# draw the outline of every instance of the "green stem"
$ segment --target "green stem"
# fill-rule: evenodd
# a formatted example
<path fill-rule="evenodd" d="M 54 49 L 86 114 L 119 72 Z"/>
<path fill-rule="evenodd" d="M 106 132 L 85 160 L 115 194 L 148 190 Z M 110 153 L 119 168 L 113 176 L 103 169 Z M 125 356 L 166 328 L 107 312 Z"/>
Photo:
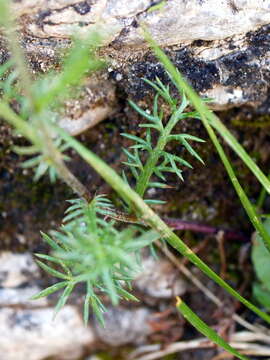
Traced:
<path fill-rule="evenodd" d="M 90 164 L 119 195 L 130 202 L 141 217 L 147 224 L 160 233 L 162 237 L 166 239 L 172 247 L 173 247 L 184 256 L 188 258 L 193 264 L 199 268 L 210 278 L 226 290 L 239 301 L 267 322 L 270 323 L 270 316 L 262 311 L 243 297 L 220 277 L 210 268 L 175 234 L 171 230 L 147 204 L 143 200 L 139 195 L 126 184 L 118 174 L 97 156 L 68 134 L 63 129 L 58 129 L 58 132 L 62 137 L 66 141 L 74 148 L 86 162 Z"/>
<path fill-rule="evenodd" d="M 259 195 L 256 206 L 257 211 L 259 212 L 262 208 L 264 204 L 267 193 L 264 187 L 262 187 L 262 188 Z M 270 181 L 270 175 L 269 173 L 268 178 Z"/>
<path fill-rule="evenodd" d="M 179 312 L 201 333 L 212 341 L 216 344 L 220 346 L 233 355 L 242 360 L 246 360 L 250 359 L 245 356 L 240 354 L 237 350 L 232 347 L 212 329 L 195 314 L 188 306 L 183 300 L 178 297 L 176 307 Z"/>
<path fill-rule="evenodd" d="M 19 72 L 19 75 L 21 79 L 21 83 L 26 94 L 28 98 L 31 102 L 33 108 L 34 104 L 33 96 L 31 91 L 32 87 L 32 83 L 30 74 L 28 70 L 24 55 L 19 42 L 18 37 L 16 33 L 16 25 L 11 14 L 10 4 L 10 0 L 0 0 L 0 12 L 1 16 L 0 21 L 4 26 L 9 45 L 10 50 L 12 54 L 12 59 L 14 59 L 17 68 Z"/>
<path fill-rule="evenodd" d="M 250 170 L 255 176 L 268 193 L 270 194 L 270 180 L 261 170 L 258 166 L 252 159 L 243 147 L 239 143 L 227 128 L 215 114 L 210 111 L 207 107 L 204 107 L 204 110 L 207 109 L 207 117 L 211 124 L 223 138 L 227 143 L 237 154 L 247 166 Z"/>
<path fill-rule="evenodd" d="M 256 175 L 267 191 L 270 190 L 270 183 L 266 176 L 261 171 L 241 146 L 220 121 L 207 107 L 200 98 L 186 81 L 167 56 L 150 37 L 148 33 L 146 36 L 157 56 L 168 72 L 173 80 L 180 94 L 184 91 L 187 95 L 199 113 L 202 121 L 221 159 L 240 200 L 255 229 L 260 233 L 267 248 L 270 252 L 270 236 L 263 225 L 254 207 L 249 200 L 241 186 L 227 157 L 214 132 L 211 125 L 215 127 L 229 144 L 237 153 L 240 157 L 250 168 L 254 173 L 254 167 L 256 170 Z"/>
<path fill-rule="evenodd" d="M 17 131 L 19 132 L 29 140 L 33 143 L 36 143 L 36 135 L 35 131 L 31 126 L 31 125 L 24 120 L 13 111 L 9 106 L 9 105 L 2 101 L 0 101 L 0 116 L 6 120 L 9 124 L 16 128 Z"/>
<path fill-rule="evenodd" d="M 42 136 L 42 142 L 44 145 L 43 147 L 42 145 L 43 153 L 51 162 L 56 169 L 58 175 L 73 191 L 75 193 L 80 197 L 84 199 L 88 202 L 90 201 L 92 197 L 89 191 L 67 167 L 63 161 L 62 154 L 53 143 L 53 140 L 47 127 L 46 120 L 42 119 L 39 114 L 36 119 L 38 122 L 39 126 Z"/>
<path fill-rule="evenodd" d="M 160 156 L 161 151 L 163 151 L 167 143 L 168 138 L 172 130 L 178 121 L 178 119 L 175 115 L 173 113 L 168 122 L 161 134 L 158 140 L 156 147 L 151 152 L 149 157 L 137 182 L 135 190 L 142 198 L 147 188 L 151 177 L 153 173 Z"/>
<path fill-rule="evenodd" d="M 176 84 L 181 94 L 183 90 L 186 93 L 197 110 L 206 117 L 219 134 L 237 154 L 247 166 L 270 195 L 270 181 L 248 154 L 226 127 L 214 113 L 210 110 L 208 108 L 188 83 L 187 83 L 183 77 L 163 51 L 159 48 L 157 44 L 151 37 L 147 30 L 144 27 L 144 35 L 147 40 L 152 47 L 156 54 L 156 55 L 164 66 Z"/>
<path fill-rule="evenodd" d="M 143 197 L 149 183 L 149 180 L 153 173 L 154 168 L 159 158 L 159 155 L 161 150 L 159 147 L 159 143 L 151 153 L 144 167 L 143 166 L 143 170 L 138 179 L 135 190 L 142 197 Z"/>
<path fill-rule="evenodd" d="M 217 138 L 217 137 L 209 123 L 203 114 L 201 114 L 201 118 L 204 125 L 222 161 L 232 183 L 237 193 L 239 198 L 249 217 L 254 227 L 261 235 L 263 239 L 266 246 L 270 253 L 270 236 L 265 228 L 256 212 L 255 207 L 251 203 L 248 198 L 245 192 L 239 182 L 229 161 L 224 151 Z"/>
<path fill-rule="evenodd" d="M 90 202 L 91 196 L 90 192 L 87 189 L 71 172 L 64 163 L 62 159 L 62 155 L 54 145 L 45 125 L 44 124 L 42 119 L 38 119 L 39 123 L 39 128 L 42 139 L 44 153 L 48 159 L 50 159 L 53 164 L 57 170 L 58 176 L 79 196 L 83 198 Z M 6 103 L 0 101 L 0 116 L 3 118 L 19 132 L 28 139 L 31 143 L 40 147 L 40 143 L 37 140 L 37 136 L 31 124 L 24 120 L 19 117 Z"/>

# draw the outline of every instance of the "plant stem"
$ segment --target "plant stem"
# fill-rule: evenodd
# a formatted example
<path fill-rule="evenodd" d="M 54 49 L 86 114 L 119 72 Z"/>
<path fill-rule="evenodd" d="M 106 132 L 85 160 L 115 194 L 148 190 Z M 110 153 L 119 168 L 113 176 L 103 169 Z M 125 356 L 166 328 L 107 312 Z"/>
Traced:
<path fill-rule="evenodd" d="M 211 139 L 217 150 L 226 170 L 235 189 L 241 202 L 247 213 L 252 223 L 255 228 L 261 235 L 267 248 L 270 253 L 270 236 L 265 228 L 256 212 L 255 207 L 251 203 L 248 198 L 245 192 L 241 186 L 228 159 L 213 130 L 206 118 L 201 114 L 203 123 Z"/>
<path fill-rule="evenodd" d="M 118 174 L 97 156 L 68 134 L 63 130 L 59 128 L 58 132 L 66 142 L 75 149 L 86 162 L 90 164 L 119 195 L 130 202 L 137 211 L 140 217 L 155 230 L 159 232 L 163 238 L 169 242 L 169 244 L 186 257 L 210 278 L 226 290 L 239 301 L 267 322 L 270 323 L 270 316 L 262 311 L 257 307 L 244 298 L 235 290 L 221 278 L 196 255 L 192 251 L 178 236 L 171 231 L 171 230 L 159 217 L 128 184 L 126 184 Z"/>
<path fill-rule="evenodd" d="M 146 164 L 145 164 L 137 182 L 135 190 L 141 197 L 143 197 L 155 168 L 160 156 L 161 151 L 163 151 L 167 143 L 168 138 L 173 128 L 178 121 L 178 119 L 175 114 L 172 114 L 167 124 L 161 134 L 158 140 L 156 147 L 151 152 Z"/>
<path fill-rule="evenodd" d="M 57 170 L 58 175 L 73 191 L 75 193 L 80 197 L 84 199 L 88 202 L 90 202 L 92 198 L 92 197 L 89 191 L 67 167 L 63 161 L 63 160 L 55 162 L 54 163 L 54 164 Z"/>
<path fill-rule="evenodd" d="M 207 337 L 215 343 L 223 348 L 228 352 L 232 354 L 238 358 L 244 360 L 249 359 L 245 356 L 240 354 L 237 350 L 232 347 L 224 340 L 212 329 L 195 314 L 188 306 L 183 300 L 178 297 L 176 307 L 179 312 L 201 333 Z"/>
<path fill-rule="evenodd" d="M 138 179 L 135 190 L 142 197 L 143 197 L 149 183 L 149 180 L 153 173 L 155 166 L 158 161 L 160 155 L 160 151 L 162 151 L 167 143 L 162 144 L 161 138 L 160 138 L 157 145 L 156 146 L 151 153 L 146 163 L 143 168 L 143 170 Z"/>
<path fill-rule="evenodd" d="M 258 212 L 259 211 L 262 209 L 262 208 L 264 204 L 267 193 L 264 187 L 262 187 L 262 188 L 259 195 L 256 206 Z M 268 178 L 270 181 L 270 175 L 269 173 Z"/>
<path fill-rule="evenodd" d="M 5 102 L 1 101 L 0 102 L 0 116 L 3 118 L 19 132 L 29 140 L 31 141 L 29 142 L 35 143 L 36 141 L 36 135 L 34 130 L 30 125 L 30 124 L 25 121 L 12 110 Z"/>
<path fill-rule="evenodd" d="M 45 120 L 38 116 L 37 116 L 36 120 L 38 121 L 39 125 L 42 135 L 42 140 L 45 145 L 43 147 L 43 152 L 46 156 L 50 160 L 57 171 L 58 176 L 80 197 L 85 199 L 88 203 L 92 198 L 90 193 L 87 189 L 74 175 L 67 167 L 64 162 L 62 154 L 57 148 L 54 144 L 50 133 L 46 125 L 46 118 Z"/>
<path fill-rule="evenodd" d="M 194 106 L 200 114 L 204 114 L 204 117 L 206 117 L 219 134 L 237 154 L 247 166 L 270 195 L 270 181 L 248 154 L 245 150 L 226 127 L 214 113 L 209 109 L 192 88 L 185 80 L 181 74 L 162 50 L 158 47 L 157 43 L 153 40 L 150 34 L 144 26 L 142 26 L 144 35 L 146 39 L 149 43 L 153 49 L 159 59 L 172 78 L 181 94 L 184 89 L 184 91 L 190 99 Z"/>
<path fill-rule="evenodd" d="M 250 170 L 255 176 L 267 192 L 270 195 L 270 180 L 261 170 L 258 166 L 252 159 L 246 151 L 217 116 L 208 109 L 207 110 L 207 117 L 213 127 L 216 129 L 219 134 L 237 154 L 247 166 Z M 204 110 L 207 108 L 205 105 Z"/>
<path fill-rule="evenodd" d="M 91 194 L 86 188 L 71 172 L 67 167 L 62 159 L 62 155 L 54 145 L 45 125 L 42 119 L 37 119 L 39 122 L 39 128 L 43 138 L 42 142 L 47 145 L 43 147 L 46 151 L 46 156 L 53 164 L 57 170 L 58 176 L 77 194 L 88 202 L 91 200 Z M 4 118 L 9 124 L 16 128 L 17 131 L 21 133 L 31 142 L 40 146 L 40 144 L 37 144 L 37 137 L 35 132 L 30 123 L 29 123 L 22 119 L 5 103 L 0 101 L 0 116 Z"/>
<path fill-rule="evenodd" d="M 34 104 L 33 95 L 31 91 L 32 85 L 31 77 L 27 67 L 24 55 L 19 42 L 18 37 L 16 33 L 16 25 L 13 20 L 11 13 L 10 6 L 10 0 L 0 0 L 0 12 L 1 16 L 0 23 L 2 23 L 5 29 L 10 48 L 12 55 L 12 57 L 15 61 L 16 66 L 19 72 L 19 75 L 21 79 L 21 83 L 26 94 L 28 98 L 31 102 L 32 108 Z"/>
<path fill-rule="evenodd" d="M 246 212 L 255 228 L 262 237 L 262 238 L 266 246 L 270 253 L 270 236 L 263 225 L 254 207 L 249 200 L 246 194 L 240 184 L 228 159 L 212 128 L 212 124 L 235 151 L 242 160 L 247 164 L 263 185 L 266 190 L 270 192 L 270 183 L 268 179 L 261 171 L 241 146 L 221 122 L 207 107 L 196 93 L 176 68 L 167 56 L 158 46 L 148 33 L 146 33 L 146 37 L 161 62 L 172 78 L 180 94 L 184 91 L 191 101 L 199 113 L 202 121 L 222 161 L 231 181 Z"/>

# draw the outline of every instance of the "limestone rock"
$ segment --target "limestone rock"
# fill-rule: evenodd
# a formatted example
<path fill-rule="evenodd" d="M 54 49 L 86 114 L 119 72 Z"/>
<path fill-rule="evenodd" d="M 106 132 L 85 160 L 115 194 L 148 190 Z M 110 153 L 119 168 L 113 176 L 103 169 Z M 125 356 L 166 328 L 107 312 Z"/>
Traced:
<path fill-rule="evenodd" d="M 122 346 L 128 344 L 135 343 L 139 343 L 143 341 L 147 335 L 151 334 L 152 330 L 149 322 L 151 318 L 151 311 L 148 309 L 142 307 L 133 309 L 126 309 L 121 307 L 113 308 L 111 306 L 105 314 L 105 318 L 106 326 L 105 328 L 97 324 L 96 329 L 98 335 L 101 341 L 109 345 L 114 346 Z"/>
<path fill-rule="evenodd" d="M 93 343 L 94 339 L 94 335 L 90 327 L 84 327 L 83 323 L 76 309 L 71 306 L 65 306 L 53 322 L 53 308 L 29 309 L 21 309 L 5 307 L 0 309 L 0 358 L 7 360 L 42 360 L 52 356 L 57 356 L 59 360 L 76 360 L 82 355 L 85 347 L 90 347 Z"/>
<path fill-rule="evenodd" d="M 76 359 L 81 356 L 86 346 L 90 348 L 94 340 L 95 336 L 91 327 L 85 327 L 77 308 L 74 306 L 65 306 L 53 321 L 54 308 L 50 306 L 45 298 L 35 301 L 31 301 L 30 297 L 39 292 L 41 288 L 38 284 L 40 281 L 40 272 L 30 253 L 13 254 L 9 252 L 5 252 L 0 255 L 0 275 L 1 279 L 0 288 L 0 359 L 11 360 L 42 360 L 48 357 L 58 355 L 60 360 L 67 360 Z"/>
<path fill-rule="evenodd" d="M 12 4 L 14 14 L 18 21 L 23 43 L 34 72 L 39 71 L 44 72 L 59 65 L 61 50 L 70 45 L 70 36 L 74 34 L 87 34 L 97 26 L 102 29 L 104 37 L 102 53 L 109 62 L 109 71 L 101 76 L 100 88 L 107 81 L 105 88 L 114 88 L 113 82 L 130 97 L 142 98 L 149 95 L 149 88 L 140 80 L 145 77 L 152 79 L 157 75 L 164 78 L 164 71 L 148 50 L 148 46 L 143 37 L 139 24 L 143 23 L 149 30 L 155 40 L 165 48 L 177 67 L 183 72 L 194 87 L 201 95 L 214 98 L 212 109 L 225 109 L 236 106 L 249 105 L 255 108 L 261 107 L 262 111 L 270 111 L 268 103 L 269 95 L 269 44 L 270 2 L 262 0 L 222 0 L 216 7 L 216 0 L 171 0 L 163 2 L 154 2 L 150 0 L 132 0 L 128 2 L 121 0 L 88 0 L 84 1 L 72 0 L 23 0 L 18 2 L 14 0 Z M 75 134 L 82 132 L 111 115 L 116 107 L 113 90 L 109 90 L 109 104 L 106 100 L 107 96 L 101 96 L 99 101 L 91 99 L 88 106 L 76 106 L 72 111 L 75 116 L 63 115 L 61 125 Z M 7 53 L 1 48 L 0 55 L 0 62 L 7 58 Z M 158 7 L 153 6 L 162 4 Z"/>
<path fill-rule="evenodd" d="M 18 254 L 13 253 L 9 252 L 4 252 L 0 254 L 0 284 L 1 288 L 15 288 L 23 285 L 26 283 L 31 283 L 37 278 L 39 274 L 39 270 L 30 253 Z"/>
<path fill-rule="evenodd" d="M 138 275 L 134 281 L 134 287 L 139 290 L 144 294 L 153 298 L 160 299 L 169 299 L 175 296 L 179 296 L 184 294 L 187 288 L 187 284 L 169 261 L 161 258 L 157 259 L 153 258 L 153 256 L 145 256 L 142 261 L 142 272 Z"/>
<path fill-rule="evenodd" d="M 25 29 L 32 36 L 64 38 L 70 36 L 74 31 L 85 32 L 90 31 L 94 23 L 103 22 L 109 27 L 110 37 L 106 40 L 107 44 L 113 40 L 127 46 L 138 46 L 146 43 L 136 24 L 143 22 L 148 28 L 154 38 L 162 45 L 172 45 L 184 42 L 190 42 L 197 39 L 208 40 L 224 39 L 237 34 L 245 33 L 270 22 L 270 6 L 269 1 L 259 0 L 220 0 L 218 6 L 216 0 L 173 0 L 165 1 L 163 6 L 155 10 L 153 4 L 159 3 L 148 0 L 132 0 L 128 2 L 121 0 L 91 0 L 82 1 L 70 0 L 66 1 L 60 0 L 23 0 L 19 2 L 14 0 L 13 8 L 16 16 L 30 16 Z"/>
<path fill-rule="evenodd" d="M 236 106 L 249 105 L 257 109 L 261 106 L 264 113 L 270 111 L 269 100 L 270 56 L 269 45 L 270 47 L 270 25 L 266 25 L 257 31 L 235 36 L 222 40 L 218 40 L 207 42 L 201 40 L 195 41 L 188 46 L 180 45 L 165 49 L 167 53 L 178 69 L 182 72 L 192 85 L 201 95 L 213 98 L 213 102 L 210 106 L 214 109 L 222 110 Z M 137 59 L 133 61 L 122 62 L 125 66 L 119 65 L 115 70 L 115 78 L 119 72 L 122 77 L 121 85 L 128 89 L 130 95 L 136 99 L 146 99 L 149 94 L 153 93 L 148 85 L 143 82 L 143 77 L 153 80 L 157 76 L 166 83 L 171 83 L 163 68 L 150 51 L 144 53 L 141 59 Z"/>
<path fill-rule="evenodd" d="M 59 50 L 69 45 L 71 35 L 75 33 L 87 34 L 98 24 L 104 32 L 104 39 L 102 53 L 108 60 L 109 66 L 106 78 L 108 82 L 114 81 L 118 89 L 136 99 L 149 99 L 149 87 L 142 82 L 143 77 L 154 79 L 158 74 L 165 82 L 169 81 L 161 67 L 151 53 L 139 27 L 140 22 L 146 25 L 155 40 L 166 50 L 173 61 L 200 94 L 214 99 L 212 108 L 221 110 L 236 106 L 249 105 L 264 112 L 270 111 L 269 100 L 269 52 L 270 34 L 269 30 L 270 16 L 270 2 L 262 0 L 221 0 L 216 7 L 216 0 L 172 0 L 161 2 L 159 7 L 152 7 L 160 3 L 149 0 L 132 0 L 128 2 L 121 0 L 94 0 L 78 1 L 24 0 L 19 2 L 13 1 L 14 13 L 19 21 L 23 36 L 24 46 L 35 71 L 44 71 L 59 62 Z M 112 107 L 106 105 L 106 101 L 101 100 L 98 107 L 90 103 L 90 108 L 80 108 L 80 118 L 75 122 L 65 115 L 61 123 L 66 129 L 72 128 L 73 134 L 81 132 L 112 114 Z"/>
<path fill-rule="evenodd" d="M 70 99 L 65 102 L 63 112 L 60 116 L 59 125 L 73 135 L 77 135 L 90 128 L 114 113 L 117 105 L 116 103 L 115 86 L 111 82 L 104 80 L 95 80 L 93 76 L 92 78 L 87 80 L 76 99 Z"/>
<path fill-rule="evenodd" d="M 53 304 L 57 296 L 52 299 L 44 298 L 35 301 L 29 300 L 31 296 L 38 293 L 45 286 L 40 273 L 30 253 L 13 254 L 9 252 L 5 252 L 0 255 L 0 274 L 1 278 L 0 291 L 0 359 L 11 360 L 43 360 L 51 356 L 57 356 L 57 360 L 76 360 L 86 351 L 90 352 L 96 350 L 98 341 L 110 346 L 118 346 L 144 342 L 148 336 L 156 331 L 154 324 L 160 322 L 156 318 L 153 310 L 142 305 L 136 308 L 120 306 L 116 307 L 108 306 L 108 310 L 105 314 L 106 329 L 102 327 L 97 321 L 90 317 L 89 324 L 86 328 L 83 323 L 81 313 L 82 309 L 71 299 L 71 304 L 64 306 L 54 319 L 54 309 Z M 141 291 L 141 297 L 148 296 L 157 299 L 169 299 L 173 296 L 183 294 L 186 288 L 184 281 L 175 278 L 176 273 L 171 265 L 163 259 L 156 262 L 151 258 L 145 256 L 143 262 L 145 269 L 134 283 L 134 287 Z M 75 298 L 81 304 L 82 295 L 79 291 Z M 153 274 L 155 265 L 157 271 L 153 280 Z"/>

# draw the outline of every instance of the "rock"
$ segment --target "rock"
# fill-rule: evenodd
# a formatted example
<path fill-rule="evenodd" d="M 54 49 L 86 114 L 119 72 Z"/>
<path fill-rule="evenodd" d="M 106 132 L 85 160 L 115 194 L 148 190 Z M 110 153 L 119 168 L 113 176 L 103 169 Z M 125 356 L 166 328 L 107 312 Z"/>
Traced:
<path fill-rule="evenodd" d="M 14 288 L 22 286 L 26 283 L 33 283 L 34 280 L 38 278 L 40 274 L 39 269 L 30 253 L 18 254 L 13 253 L 9 252 L 2 252 L 0 255 L 0 288 Z"/>
<path fill-rule="evenodd" d="M 187 288 L 187 284 L 186 283 L 179 273 L 170 262 L 162 258 L 156 259 L 149 255 L 143 258 L 142 263 L 143 270 L 136 278 L 133 283 L 134 288 L 137 289 L 145 295 L 158 299 L 170 299 L 176 296 L 182 295 L 186 292 Z"/>
<path fill-rule="evenodd" d="M 82 355 L 86 347 L 90 348 L 95 338 L 93 333 L 90 327 L 84 327 L 82 320 L 78 313 L 76 308 L 72 306 L 65 306 L 57 316 L 55 320 L 52 320 L 54 311 L 53 308 L 29 309 L 6 308 L 0 308 L 0 358 L 7 360 L 42 360 L 55 355 L 60 360 L 76 360 Z"/>
<path fill-rule="evenodd" d="M 77 135 L 94 126 L 98 123 L 114 113 L 116 108 L 115 86 L 109 81 L 99 79 L 97 82 L 93 77 L 85 83 L 76 99 L 70 99 L 65 102 L 63 114 L 60 115 L 59 125 L 73 135 Z"/>
<path fill-rule="evenodd" d="M 269 48 L 270 44 L 270 24 L 255 31 L 221 40 L 207 41 L 198 40 L 188 45 L 179 45 L 166 48 L 166 52 L 176 66 L 185 76 L 201 96 L 214 98 L 210 106 L 216 110 L 223 110 L 237 106 L 250 105 L 259 112 L 259 107 L 264 106 L 263 112 L 270 112 L 269 99 L 270 54 Z M 150 51 L 144 51 L 140 58 L 127 61 L 124 59 L 120 64 L 116 63 L 113 75 L 115 79 L 120 73 L 122 80 L 118 86 L 128 89 L 128 93 L 137 101 L 141 99 L 150 104 L 153 96 L 153 90 L 143 81 L 143 77 L 154 81 L 157 75 L 166 85 L 171 83 L 164 69 Z"/>
<path fill-rule="evenodd" d="M 23 30 L 33 37 L 53 38 L 69 38 L 75 31 L 85 33 L 89 31 L 95 23 L 104 23 L 109 29 L 110 36 L 104 41 L 106 45 L 113 41 L 122 46 L 136 46 L 147 45 L 142 34 L 138 28 L 138 23 L 143 22 L 154 38 L 163 46 L 173 45 L 185 42 L 191 42 L 198 39 L 207 40 L 225 39 L 234 35 L 248 32 L 270 22 L 269 2 L 262 0 L 235 0 L 221 1 L 217 7 L 216 0 L 206 0 L 202 1 L 196 0 L 175 0 L 165 1 L 163 6 L 155 10 L 152 6 L 154 2 L 150 0 L 132 0 L 128 2 L 121 0 L 108 0 L 80 1 L 72 0 L 68 1 L 54 0 L 24 0 L 19 2 L 13 0 L 13 8 L 15 16 L 23 19 Z"/>
<path fill-rule="evenodd" d="M 21 306 L 30 308 L 43 306 L 48 305 L 48 302 L 46 298 L 39 299 L 34 302 L 30 298 L 42 290 L 41 288 L 35 285 L 31 286 L 30 284 L 26 284 L 23 288 L 0 288 L 0 307 L 11 306 Z"/>
<path fill-rule="evenodd" d="M 0 255 L 0 275 L 1 279 L 0 288 L 0 359 L 11 360 L 42 360 L 48 357 L 57 355 L 59 360 L 75 360 L 83 354 L 85 346 L 90 348 L 95 340 L 95 336 L 91 327 L 85 327 L 77 308 L 73 306 L 66 305 L 53 321 L 54 308 L 50 306 L 46 297 L 35 301 L 29 299 L 31 296 L 38 293 L 42 288 L 38 285 L 40 282 L 40 272 L 30 253 L 13 254 L 9 252 L 5 252 Z"/>
<path fill-rule="evenodd" d="M 45 297 L 34 302 L 30 300 L 30 297 L 42 290 L 38 284 L 41 275 L 38 267 L 34 261 L 32 255 L 29 253 L 23 253 L 19 254 L 8 252 L 2 252 L 0 255 L 0 307 L 10 306 L 37 307 L 48 305 L 47 299 Z"/>
<path fill-rule="evenodd" d="M 44 298 L 34 301 L 29 298 L 43 289 L 41 275 L 30 253 L 14 254 L 7 252 L 0 255 L 0 272 L 1 276 L 0 295 L 0 359 L 11 360 L 42 360 L 52 356 L 57 356 L 57 360 L 76 360 L 86 351 L 90 352 L 95 350 L 100 342 L 113 347 L 129 344 L 136 344 L 145 342 L 148 335 L 161 330 L 163 326 L 170 326 L 170 322 L 166 323 L 166 319 L 158 319 L 153 309 L 147 308 L 144 304 L 137 308 L 129 307 L 135 303 L 130 302 L 128 307 L 123 305 L 116 307 L 107 306 L 107 311 L 104 315 L 106 327 L 102 327 L 98 322 L 91 317 L 86 328 L 83 323 L 81 313 L 82 309 L 76 304 L 84 296 L 79 292 L 70 301 L 71 305 L 65 305 L 53 320 L 54 310 L 53 304 L 58 296 L 53 296 L 52 299 Z M 146 269 L 135 282 L 134 287 L 141 291 L 141 299 L 145 297 L 154 297 L 156 301 L 161 298 L 169 299 L 173 296 L 182 294 L 186 290 L 184 281 L 175 278 L 176 274 L 172 266 L 166 261 L 161 259 L 157 262 L 148 256 L 144 256 L 143 264 Z M 153 276 L 155 265 L 157 273 Z M 164 302 L 163 307 L 167 308 Z M 150 284 L 152 278 L 153 284 Z"/>
<path fill-rule="evenodd" d="M 214 99 L 212 108 L 221 110 L 237 106 L 248 105 L 256 108 L 260 106 L 270 112 L 270 107 L 266 105 L 269 97 L 269 52 L 270 34 L 269 30 L 270 16 L 269 2 L 262 0 L 234 0 L 222 1 L 216 7 L 216 0 L 189 0 L 172 0 L 163 2 L 164 6 L 155 9 L 151 0 L 132 0 L 127 3 L 122 0 L 69 1 L 31 0 L 13 1 L 13 8 L 19 22 L 23 36 L 22 40 L 34 70 L 44 71 L 59 63 L 59 50 L 70 45 L 70 36 L 74 33 L 88 34 L 98 23 L 104 34 L 102 53 L 109 61 L 110 65 L 106 75 L 108 82 L 114 81 L 118 88 L 132 98 L 149 100 L 149 86 L 143 83 L 142 78 L 154 79 L 158 75 L 164 82 L 169 82 L 163 69 L 149 51 L 139 26 L 141 22 L 147 27 L 155 40 L 166 50 L 173 61 L 200 94 Z M 61 122 L 65 128 L 71 128 L 75 135 L 110 115 L 112 110 L 102 96 L 98 106 L 90 102 L 88 107 L 78 109 L 81 114 L 75 125 L 73 121 L 64 116 Z"/>
<path fill-rule="evenodd" d="M 142 307 L 135 309 L 128 309 L 120 307 L 115 308 L 109 307 L 104 317 L 105 318 L 106 328 L 103 327 L 97 323 L 96 325 L 96 329 L 99 339 L 104 343 L 115 347 L 133 343 L 138 344 L 145 340 L 146 336 L 151 334 L 153 331 L 150 326 L 151 314 L 152 312 L 148 309 Z"/>

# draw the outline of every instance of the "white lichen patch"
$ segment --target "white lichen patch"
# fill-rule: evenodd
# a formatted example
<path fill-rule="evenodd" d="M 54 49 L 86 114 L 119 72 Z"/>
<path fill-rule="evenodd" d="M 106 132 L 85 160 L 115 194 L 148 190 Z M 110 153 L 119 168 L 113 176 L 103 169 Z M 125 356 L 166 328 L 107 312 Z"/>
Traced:
<path fill-rule="evenodd" d="M 226 108 L 227 109 L 236 105 L 240 105 L 242 101 L 244 104 L 244 100 L 243 91 L 240 87 L 236 88 L 221 86 L 215 86 L 214 88 L 206 92 L 205 95 L 206 97 L 213 98 L 215 101 L 211 108 L 215 108 L 220 109 Z"/>

